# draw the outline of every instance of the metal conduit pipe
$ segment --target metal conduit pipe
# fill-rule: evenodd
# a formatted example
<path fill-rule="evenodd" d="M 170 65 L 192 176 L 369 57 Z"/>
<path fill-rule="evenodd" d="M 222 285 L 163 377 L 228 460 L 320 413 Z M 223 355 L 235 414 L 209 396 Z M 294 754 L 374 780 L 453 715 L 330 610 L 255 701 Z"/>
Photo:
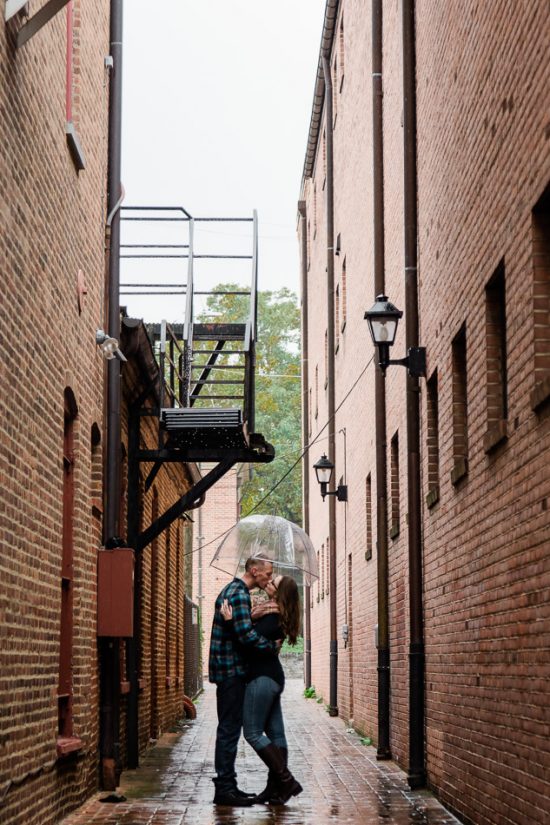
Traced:
<path fill-rule="evenodd" d="M 377 760 L 391 759 L 390 738 L 390 656 L 389 633 L 388 580 L 387 472 L 387 440 L 385 376 L 381 369 L 375 369 L 376 484 L 377 596 L 378 646 L 378 735 Z M 374 257 L 374 297 L 385 293 L 384 216 L 383 118 L 382 50 L 383 36 L 383 15 L 382 0 L 372 0 L 372 117 L 373 139 L 373 235 Z"/>
<path fill-rule="evenodd" d="M 307 237 L 307 216 L 306 203 L 303 199 L 297 203 L 300 220 L 301 283 L 301 325 L 302 359 L 301 373 L 302 379 L 302 450 L 305 451 L 308 444 L 309 434 L 308 430 L 309 414 L 308 353 L 308 293 L 307 270 L 308 260 Z M 304 679 L 306 689 L 311 686 L 311 587 L 305 584 L 304 589 Z M 305 452 L 305 459 L 302 463 L 302 478 L 303 526 L 305 532 L 309 534 L 309 452 Z"/>
<path fill-rule="evenodd" d="M 328 458 L 335 465 L 335 370 L 334 275 L 334 184 L 333 139 L 332 129 L 333 123 L 332 82 L 328 52 L 323 52 L 322 59 L 325 85 L 326 183 L 326 226 L 327 248 L 327 350 L 328 442 Z M 338 666 L 337 615 L 336 562 L 336 496 L 332 494 L 329 498 L 329 536 L 330 552 L 329 563 L 330 609 L 330 660 L 329 715 L 338 716 L 337 692 Z M 330 486 L 334 492 L 335 484 L 334 476 Z"/>
<path fill-rule="evenodd" d="M 119 735 L 119 696 L 120 686 L 119 663 L 119 639 L 99 639 L 100 681 L 100 750 L 102 787 L 107 790 L 114 790 L 118 784 L 121 769 Z M 110 81 L 109 108 L 108 191 L 108 213 L 112 212 L 121 195 L 121 118 L 122 86 L 122 32 L 123 0 L 111 0 L 110 11 L 110 54 L 113 59 Z M 120 360 L 114 358 L 108 362 L 107 383 L 107 439 L 105 481 L 105 519 L 103 529 L 104 544 L 119 534 L 120 462 L 120 441 L 121 437 L 120 410 Z M 109 335 L 119 340 L 120 333 L 119 284 L 120 212 L 116 210 L 106 234 L 108 253 L 107 314 Z"/>
<path fill-rule="evenodd" d="M 410 644 L 409 651 L 409 752 L 408 783 L 412 789 L 424 786 L 426 782 L 424 743 L 424 627 L 423 623 L 420 446 L 419 379 L 408 375 L 406 381 L 408 508 Z M 406 343 L 407 350 L 419 345 L 419 325 L 417 263 L 418 218 L 417 213 L 417 159 L 415 16 L 415 0 L 403 0 L 402 7 L 404 127 L 404 236 Z"/>

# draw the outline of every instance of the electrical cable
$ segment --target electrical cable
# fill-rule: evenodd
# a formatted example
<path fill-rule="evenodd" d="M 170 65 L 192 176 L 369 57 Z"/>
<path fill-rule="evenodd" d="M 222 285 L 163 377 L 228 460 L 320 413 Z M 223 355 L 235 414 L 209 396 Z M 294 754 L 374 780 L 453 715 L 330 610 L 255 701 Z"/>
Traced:
<path fill-rule="evenodd" d="M 243 519 L 254 513 L 258 508 L 280 485 L 296 467 L 302 459 L 319 439 L 320 436 L 328 426 L 331 419 L 329 418 L 311 442 L 307 444 L 296 461 L 256 505 L 242 516 Z M 364 367 L 350 388 L 335 409 L 333 416 L 339 411 L 366 371 L 372 362 L 374 357 L 374 353 Z M 201 550 L 205 548 L 222 538 L 239 522 L 237 521 L 222 533 L 215 537 L 206 544 L 202 545 Z M 197 552 L 198 548 L 183 554 L 186 556 Z"/>

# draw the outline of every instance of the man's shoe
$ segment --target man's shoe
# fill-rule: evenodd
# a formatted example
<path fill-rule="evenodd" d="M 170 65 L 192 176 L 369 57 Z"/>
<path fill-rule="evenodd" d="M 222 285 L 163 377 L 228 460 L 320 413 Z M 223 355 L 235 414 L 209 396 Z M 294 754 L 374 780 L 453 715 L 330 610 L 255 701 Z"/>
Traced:
<path fill-rule="evenodd" d="M 255 797 L 244 796 L 240 795 L 234 790 L 224 792 L 216 792 L 213 802 L 213 804 L 217 805 L 235 807 L 248 807 L 253 805 L 255 801 Z"/>
<path fill-rule="evenodd" d="M 240 797 L 244 798 L 248 798 L 255 799 L 257 794 L 245 792 L 240 789 L 238 787 L 234 789 L 234 793 Z"/>

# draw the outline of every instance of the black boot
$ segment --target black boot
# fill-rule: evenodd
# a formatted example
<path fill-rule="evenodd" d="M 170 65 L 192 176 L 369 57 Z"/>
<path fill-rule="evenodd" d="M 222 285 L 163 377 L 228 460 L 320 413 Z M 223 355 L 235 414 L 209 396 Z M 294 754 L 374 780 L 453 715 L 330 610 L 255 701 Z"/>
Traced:
<path fill-rule="evenodd" d="M 285 756 L 282 750 L 272 743 L 257 752 L 275 778 L 275 795 L 273 799 L 284 804 L 291 796 L 295 796 L 302 792 L 302 787 L 293 776 L 287 768 Z"/>
<path fill-rule="evenodd" d="M 257 795 L 256 800 L 257 803 L 265 803 L 275 796 L 277 790 L 276 777 L 270 769 L 268 774 L 268 778 L 266 786 L 261 793 Z"/>

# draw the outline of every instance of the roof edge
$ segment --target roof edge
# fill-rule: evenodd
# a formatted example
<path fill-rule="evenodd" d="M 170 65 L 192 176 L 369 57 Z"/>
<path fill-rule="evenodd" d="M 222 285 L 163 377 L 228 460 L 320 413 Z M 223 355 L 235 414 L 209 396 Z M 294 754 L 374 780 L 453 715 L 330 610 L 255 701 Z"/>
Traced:
<path fill-rule="evenodd" d="M 335 28 L 340 4 L 340 0 L 327 0 L 320 45 L 317 74 L 315 83 L 311 117 L 302 177 L 302 186 L 305 179 L 312 177 L 317 149 L 325 95 L 325 85 L 323 67 L 323 56 L 330 56 L 334 40 Z"/>

